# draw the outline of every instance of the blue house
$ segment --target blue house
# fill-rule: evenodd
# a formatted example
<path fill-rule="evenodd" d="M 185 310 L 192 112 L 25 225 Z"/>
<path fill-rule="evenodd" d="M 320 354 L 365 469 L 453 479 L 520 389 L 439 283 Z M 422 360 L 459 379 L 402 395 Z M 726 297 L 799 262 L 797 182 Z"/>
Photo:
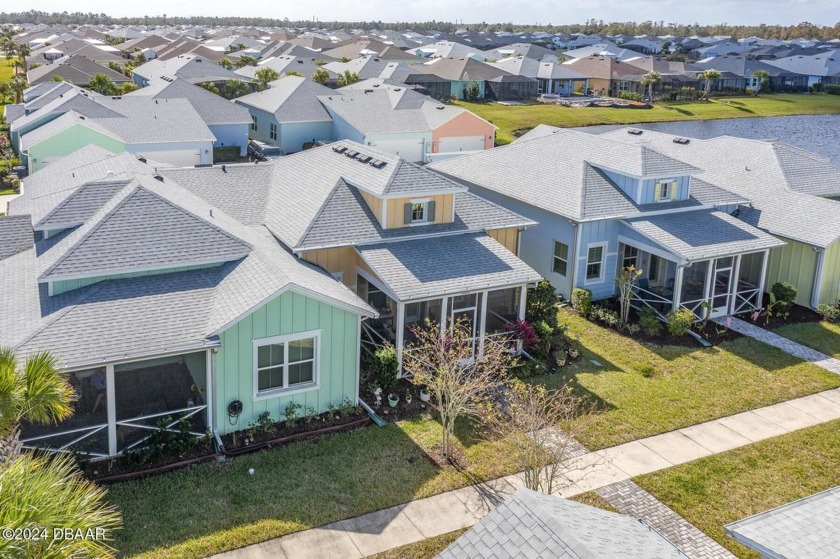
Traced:
<path fill-rule="evenodd" d="M 617 292 L 614 280 L 620 269 L 631 266 L 644 271 L 636 288 L 636 305 L 648 305 L 661 314 L 685 306 L 701 319 L 710 307 L 719 316 L 760 308 L 769 251 L 786 243 L 737 218 L 739 204 L 749 202 L 744 197 L 697 178 L 702 170 L 641 144 L 622 142 L 582 132 L 540 126 L 510 145 L 429 165 L 432 169 L 467 185 L 473 191 L 540 224 L 521 233 L 520 258 L 545 277 L 567 298 L 576 286 L 590 290 L 594 299 L 610 298 Z"/>

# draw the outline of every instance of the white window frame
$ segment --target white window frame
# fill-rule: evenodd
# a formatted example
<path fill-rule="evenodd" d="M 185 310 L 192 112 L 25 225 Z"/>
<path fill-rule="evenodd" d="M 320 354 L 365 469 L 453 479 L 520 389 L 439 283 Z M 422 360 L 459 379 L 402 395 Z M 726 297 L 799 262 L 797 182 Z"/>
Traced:
<path fill-rule="evenodd" d="M 290 395 L 320 389 L 320 345 L 321 329 L 308 331 L 253 340 L 252 362 L 253 376 L 253 400 L 259 400 Z M 312 382 L 288 387 L 288 368 L 290 364 L 288 358 L 289 342 L 314 338 L 313 378 Z M 283 344 L 284 357 L 283 368 L 283 386 L 259 391 L 258 350 L 261 346 Z"/>
<path fill-rule="evenodd" d="M 605 276 L 605 272 L 607 256 L 608 242 L 598 242 L 587 244 L 585 259 L 584 274 L 584 285 L 589 285 L 603 283 Z M 588 257 L 591 248 L 602 247 L 601 259 L 598 263 L 600 264 L 599 275 L 597 278 L 587 278 L 588 266 L 596 262 L 590 262 Z"/>
<path fill-rule="evenodd" d="M 655 202 L 669 202 L 676 199 L 676 193 L 678 189 L 678 184 L 676 180 L 670 179 L 666 180 L 662 180 L 655 183 Z M 666 196 L 661 196 L 661 190 L 664 185 L 666 188 Z"/>
<path fill-rule="evenodd" d="M 254 132 L 258 131 L 258 120 L 256 116 L 252 115 L 251 118 L 252 119 L 251 126 L 251 131 L 255 131 Z"/>
<path fill-rule="evenodd" d="M 277 124 L 275 123 L 270 123 L 269 126 L 269 135 L 270 139 L 276 141 L 277 139 Z"/>
<path fill-rule="evenodd" d="M 562 277 L 567 277 L 568 271 L 570 246 L 568 244 L 558 240 L 554 240 L 554 243 L 552 247 L 552 264 L 551 269 L 552 273 L 556 274 Z M 566 258 L 564 259 L 556 255 L 556 250 L 558 244 L 562 245 L 566 247 Z M 558 272 L 555 268 L 556 264 L 558 260 L 564 262 L 566 269 L 566 273 Z"/>
<path fill-rule="evenodd" d="M 412 218 L 410 226 L 424 225 L 429 224 L 428 217 L 428 203 L 432 200 L 428 198 L 422 199 L 412 199 L 408 201 L 412 205 Z M 414 208 L 413 207 L 416 204 L 422 204 L 423 208 L 423 220 L 414 220 L 413 217 Z"/>

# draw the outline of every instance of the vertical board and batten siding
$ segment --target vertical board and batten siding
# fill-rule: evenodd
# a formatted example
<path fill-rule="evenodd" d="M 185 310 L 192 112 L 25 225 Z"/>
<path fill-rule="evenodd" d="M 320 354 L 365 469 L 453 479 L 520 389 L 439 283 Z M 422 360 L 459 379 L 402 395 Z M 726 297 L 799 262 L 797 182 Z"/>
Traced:
<path fill-rule="evenodd" d="M 790 283 L 797 287 L 798 292 L 795 302 L 800 305 L 810 308 L 816 273 L 817 255 L 812 246 L 785 238 L 779 237 L 782 241 L 787 243 L 784 247 L 771 249 L 768 266 L 766 284 L 766 291 L 769 292 L 773 284 L 782 281 Z"/>
<path fill-rule="evenodd" d="M 441 194 L 430 196 L 419 196 L 415 199 L 428 199 L 435 202 L 435 219 L 432 223 L 438 224 L 445 223 L 451 223 L 453 215 L 453 194 Z M 405 217 L 404 210 L 405 204 L 410 203 L 413 198 L 395 198 L 386 200 L 387 208 L 387 229 L 398 228 L 408 226 L 404 222 Z"/>
<path fill-rule="evenodd" d="M 282 123 L 278 124 L 278 137 L 276 141 L 270 140 L 269 141 L 276 144 L 286 153 L 293 153 L 301 151 L 305 143 L 317 141 L 324 141 L 331 140 L 333 136 L 333 126 L 331 121 L 325 121 L 323 122 L 304 122 Z"/>
<path fill-rule="evenodd" d="M 822 279 L 820 289 L 818 304 L 836 304 L 840 298 L 840 239 L 831 244 L 823 253 L 823 260 Z"/>
<path fill-rule="evenodd" d="M 500 229 L 488 231 L 488 235 L 497 241 L 516 256 L 518 248 L 518 242 L 519 232 L 518 228 L 508 228 L 506 229 Z"/>
<path fill-rule="evenodd" d="M 24 146 L 29 152 L 30 173 L 40 170 L 43 166 L 44 161 L 66 156 L 90 144 L 96 145 L 114 153 L 120 153 L 126 151 L 126 147 L 124 143 L 81 124 L 76 124 L 55 134 L 32 146 Z"/>
<path fill-rule="evenodd" d="M 614 172 L 605 170 L 601 170 L 607 178 L 620 188 L 624 193 L 632 199 L 636 200 L 638 189 L 639 179 Z"/>
<path fill-rule="evenodd" d="M 382 199 L 372 194 L 362 190 L 359 191 L 371 211 L 376 217 L 381 226 L 386 227 L 386 224 L 382 222 Z"/>
<path fill-rule="evenodd" d="M 662 177 L 659 179 L 646 179 L 642 181 L 641 196 L 637 203 L 641 204 L 652 204 L 656 202 L 656 184 L 663 181 Z M 690 177 L 686 176 L 675 176 L 673 177 L 663 177 L 667 180 L 672 178 L 677 181 L 677 190 L 676 195 L 671 199 L 676 200 L 686 200 L 689 196 Z"/>
<path fill-rule="evenodd" d="M 617 238 L 621 229 L 621 224 L 616 221 L 608 220 L 582 223 L 581 244 L 577 252 L 578 262 L 576 276 L 576 285 L 591 290 L 593 299 L 609 298 L 615 294 L 615 287 L 614 280 L 617 270 L 617 257 L 618 243 Z M 603 262 L 603 279 L 597 283 L 587 282 L 585 278 L 588 250 L 588 244 L 607 242 Z"/>
<path fill-rule="evenodd" d="M 359 358 L 358 315 L 288 290 L 267 303 L 220 334 L 221 345 L 215 358 L 216 368 L 216 424 L 221 433 L 244 429 L 262 413 L 268 411 L 274 420 L 281 419 L 286 406 L 292 402 L 324 412 L 332 405 L 339 405 L 346 397 L 355 403 Z M 319 365 L 319 389 L 288 395 L 254 400 L 253 340 L 294 333 L 320 329 Z M 234 400 L 243 401 L 243 411 L 235 425 L 230 425 L 226 407 Z"/>
<path fill-rule="evenodd" d="M 240 146 L 240 156 L 246 156 L 249 137 L 248 132 L 250 128 L 250 122 L 246 123 L 234 124 L 209 124 L 208 127 L 216 138 L 214 147 L 219 147 Z"/>
<path fill-rule="evenodd" d="M 356 283 L 356 267 L 360 260 L 357 253 L 353 247 L 340 247 L 302 252 L 301 256 L 306 261 L 319 266 L 331 274 L 342 272 L 342 282 L 348 286 L 354 286 Z"/>

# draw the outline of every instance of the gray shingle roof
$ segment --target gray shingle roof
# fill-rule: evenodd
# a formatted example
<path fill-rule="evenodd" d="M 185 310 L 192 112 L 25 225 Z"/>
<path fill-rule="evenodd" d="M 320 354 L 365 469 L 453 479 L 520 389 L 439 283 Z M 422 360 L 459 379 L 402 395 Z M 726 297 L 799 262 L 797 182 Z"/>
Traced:
<path fill-rule="evenodd" d="M 741 543 L 759 552 L 768 559 L 827 559 L 836 558 L 840 547 L 840 532 L 837 528 L 837 522 L 840 517 L 840 486 L 830 489 L 724 526 L 726 533 Z"/>
<path fill-rule="evenodd" d="M 826 188 L 833 190 L 840 180 L 840 169 L 814 157 L 802 157 L 796 163 L 792 160 L 800 152 L 796 148 L 780 147 L 779 143 L 724 136 L 706 140 L 692 139 L 689 144 L 677 144 L 672 141 L 675 136 L 646 130 L 639 136 L 627 134 L 625 130 L 616 130 L 603 135 L 619 141 L 636 143 L 643 142 L 657 150 L 703 169 L 698 175 L 703 181 L 723 188 L 749 200 L 754 208 L 742 208 L 741 218 L 770 233 L 823 248 L 840 239 L 840 222 L 837 218 L 840 207 L 840 202 L 807 194 L 808 190 Z"/>
<path fill-rule="evenodd" d="M 496 288 L 539 281 L 542 277 L 491 237 L 483 233 L 469 233 L 435 238 L 382 243 L 363 246 L 356 249 L 360 256 L 401 301 L 405 301 L 462 292 Z"/>
<path fill-rule="evenodd" d="M 235 73 L 202 56 L 193 54 L 182 54 L 166 60 L 158 59 L 152 60 L 134 69 L 133 73 L 151 81 L 163 77 L 180 78 L 192 83 L 199 83 L 214 81 L 240 80 L 250 82 L 250 78 Z"/>
<path fill-rule="evenodd" d="M 34 244 L 34 232 L 32 227 L 31 216 L 27 215 L 8 215 L 6 216 L 0 216 L 0 240 L 2 240 L 2 244 L 0 244 L 0 260 L 4 259 L 23 251 L 31 248 Z"/>
<path fill-rule="evenodd" d="M 126 118 L 101 118 L 95 119 L 97 123 L 128 143 L 142 143 L 215 141 L 215 137 L 187 99 L 165 99 L 161 100 L 127 96 L 118 98 L 102 97 L 99 101 L 102 105 L 112 109 Z"/>
<path fill-rule="evenodd" d="M 696 211 L 664 214 L 627 219 L 624 223 L 665 249 L 677 255 L 687 262 L 763 250 L 783 246 L 785 243 L 737 218 L 717 210 L 700 210 Z"/>
<path fill-rule="evenodd" d="M 637 177 L 654 177 L 692 175 L 700 172 L 697 168 L 664 155 L 644 146 L 636 146 L 631 150 L 624 149 L 624 144 L 579 131 L 542 127 L 532 138 L 489 150 L 430 164 L 429 168 L 489 189 L 549 211 L 577 220 L 603 216 L 602 200 L 587 201 L 586 194 L 590 188 L 602 193 L 607 191 L 603 176 L 593 173 L 593 168 L 598 167 Z M 613 196 L 613 202 L 629 211 L 630 206 Z"/>
<path fill-rule="evenodd" d="M 544 559 L 620 558 L 631 559 L 682 559 L 686 557 L 672 544 L 640 520 L 557 497 L 541 494 L 525 489 L 519 489 L 441 553 L 437 559 L 530 559 L 538 557 Z"/>
<path fill-rule="evenodd" d="M 286 76 L 278 80 L 272 81 L 268 89 L 250 94 L 237 98 L 235 102 L 246 107 L 253 107 L 274 114 L 279 122 L 299 122 L 328 121 L 332 120 L 328 112 L 318 100 L 318 96 L 336 94 L 333 90 L 306 78 L 295 76 Z"/>
<path fill-rule="evenodd" d="M 188 100 L 192 106 L 207 125 L 251 123 L 250 115 L 246 109 L 232 102 L 201 87 L 180 79 L 176 79 L 170 82 L 161 80 L 162 85 L 156 87 L 150 86 L 146 88 L 142 88 L 129 94 L 131 96 L 149 96 L 154 99 L 177 99 L 182 98 Z"/>

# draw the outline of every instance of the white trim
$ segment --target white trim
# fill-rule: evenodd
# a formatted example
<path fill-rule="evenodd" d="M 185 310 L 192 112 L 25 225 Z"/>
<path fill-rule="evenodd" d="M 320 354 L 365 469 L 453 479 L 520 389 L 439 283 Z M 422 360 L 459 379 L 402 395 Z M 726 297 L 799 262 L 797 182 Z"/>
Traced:
<path fill-rule="evenodd" d="M 551 264 L 550 268 L 552 273 L 564 278 L 568 278 L 568 276 L 570 261 L 569 255 L 572 248 L 566 243 L 557 239 L 553 239 L 551 259 Z M 566 247 L 566 259 L 561 258 L 556 255 L 556 245 L 559 243 Z M 558 259 L 566 263 L 566 272 L 565 274 L 555 271 L 555 264 Z"/>
<path fill-rule="evenodd" d="M 253 398 L 255 401 L 318 389 L 320 389 L 321 329 L 263 338 L 252 339 Z M 259 391 L 258 349 L 262 346 L 283 344 L 284 359 L 282 364 L 283 372 L 283 386 Z M 290 364 L 288 355 L 290 342 L 308 339 L 314 339 L 313 358 L 313 381 L 289 386 L 288 369 Z"/>
<path fill-rule="evenodd" d="M 108 443 L 109 455 L 113 456 L 117 454 L 116 412 L 115 381 L 114 365 L 109 363 L 106 367 L 106 400 L 108 427 Z"/>
<path fill-rule="evenodd" d="M 215 360 L 215 351 L 208 349 L 206 352 L 206 374 L 205 397 L 205 402 L 207 417 L 207 426 L 212 434 L 216 426 L 215 424 L 213 400 L 215 392 L 216 367 Z"/>
<path fill-rule="evenodd" d="M 619 234 L 618 239 L 619 243 L 633 246 L 648 253 L 653 254 L 659 257 L 679 264 L 684 261 L 677 255 L 659 248 Z"/>
<path fill-rule="evenodd" d="M 391 298 L 393 300 L 397 302 L 399 301 L 399 297 L 377 277 L 374 276 L 359 266 L 356 266 L 357 274 L 361 276 Z M 364 262 L 363 257 L 362 260 Z"/>
<path fill-rule="evenodd" d="M 740 269 L 742 254 L 737 254 L 734 258 L 732 273 L 732 281 L 730 286 L 731 290 L 731 298 L 729 307 L 726 314 L 734 313 L 737 302 L 738 289 Z"/>
<path fill-rule="evenodd" d="M 404 338 L 405 314 L 405 303 L 403 302 L 397 301 L 396 332 L 396 337 L 395 342 L 400 373 L 400 378 L 402 375 L 403 348 Z"/>
<path fill-rule="evenodd" d="M 479 342 L 480 340 L 478 351 L 479 357 L 483 357 L 483 353 L 486 331 L 487 302 L 489 290 L 481 291 L 481 304 L 480 309 L 481 314 L 479 324 Z"/>
<path fill-rule="evenodd" d="M 761 275 L 759 285 L 759 305 L 762 305 L 763 301 L 763 296 L 766 285 L 767 271 L 769 265 L 770 251 L 771 250 L 767 249 L 762 251 L 764 256 L 763 260 L 762 265 Z"/>
<path fill-rule="evenodd" d="M 431 198 L 421 198 L 417 199 L 411 198 L 408 203 L 412 206 L 411 213 L 412 217 L 410 223 L 403 225 L 407 225 L 411 227 L 428 225 L 435 223 L 428 220 L 428 212 L 429 202 L 431 202 Z M 421 204 L 423 207 L 423 219 L 414 221 L 413 216 L 413 206 L 416 204 Z"/>
<path fill-rule="evenodd" d="M 819 305 L 820 295 L 823 279 L 823 274 L 826 263 L 825 252 L 826 254 L 826 249 L 818 249 L 814 252 L 817 252 L 815 271 L 816 273 L 810 302 L 813 309 Z"/>
<path fill-rule="evenodd" d="M 682 287 L 685 267 L 681 265 L 677 265 L 675 272 L 674 287 L 672 295 L 673 299 L 672 304 L 672 311 L 675 312 L 680 308 L 680 301 L 682 294 Z"/>
<path fill-rule="evenodd" d="M 598 241 L 600 242 L 588 243 L 586 246 L 586 251 L 584 269 L 584 285 L 591 285 L 603 283 L 605 281 L 606 273 L 606 263 L 608 256 L 607 250 L 609 245 L 609 241 Z M 588 259 L 589 251 L 595 247 L 602 247 L 599 274 L 599 278 L 587 278 L 587 270 L 590 263 Z"/>

